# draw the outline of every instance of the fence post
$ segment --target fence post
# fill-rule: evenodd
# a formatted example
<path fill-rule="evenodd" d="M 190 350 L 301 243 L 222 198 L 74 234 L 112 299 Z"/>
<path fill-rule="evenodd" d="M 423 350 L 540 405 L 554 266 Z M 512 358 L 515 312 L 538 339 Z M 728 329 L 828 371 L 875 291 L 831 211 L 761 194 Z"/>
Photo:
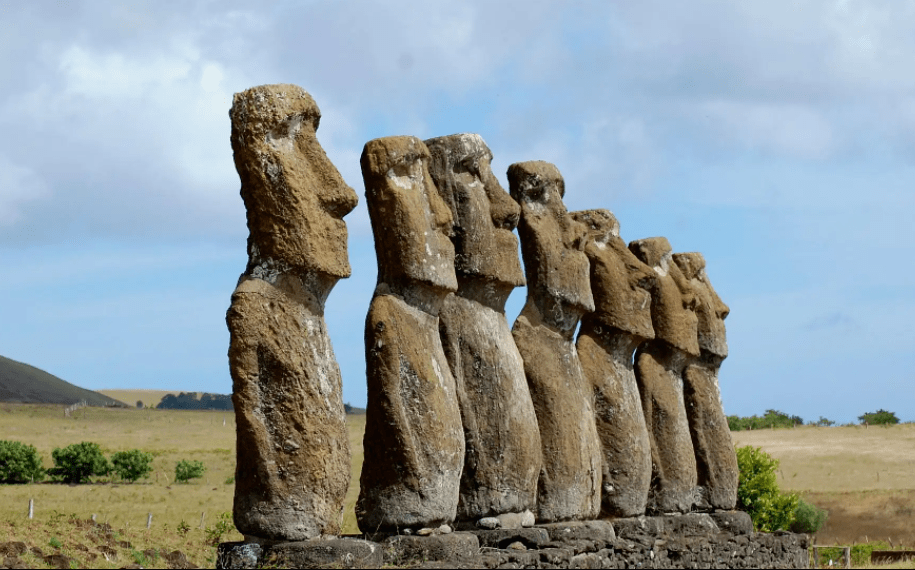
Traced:
<path fill-rule="evenodd" d="M 850 550 L 851 552 L 851 547 L 845 547 L 843 552 L 844 556 L 844 564 L 845 568 L 851 568 L 851 557 Z"/>
<path fill-rule="evenodd" d="M 30 497 L 29 501 L 28 514 L 28 519 L 33 519 L 34 515 L 34 499 Z"/>
<path fill-rule="evenodd" d="M 148 514 L 146 526 L 147 530 L 150 529 L 153 517 L 151 512 Z"/>
<path fill-rule="evenodd" d="M 201 514 L 201 519 L 199 528 L 202 529 L 204 528 L 205 511 L 202 511 Z"/>

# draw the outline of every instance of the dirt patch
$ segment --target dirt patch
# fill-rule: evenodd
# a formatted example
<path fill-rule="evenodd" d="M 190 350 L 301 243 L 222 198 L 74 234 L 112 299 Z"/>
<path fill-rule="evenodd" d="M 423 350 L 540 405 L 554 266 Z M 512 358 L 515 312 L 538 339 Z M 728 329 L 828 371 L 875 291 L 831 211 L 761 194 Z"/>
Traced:
<path fill-rule="evenodd" d="M 915 546 L 915 490 L 901 490 L 897 491 L 867 491 L 832 493 L 816 492 L 805 492 L 801 494 L 805 500 L 830 513 L 823 529 L 816 534 L 816 542 L 820 544 L 842 544 L 863 543 L 869 541 L 886 541 L 894 545 Z"/>

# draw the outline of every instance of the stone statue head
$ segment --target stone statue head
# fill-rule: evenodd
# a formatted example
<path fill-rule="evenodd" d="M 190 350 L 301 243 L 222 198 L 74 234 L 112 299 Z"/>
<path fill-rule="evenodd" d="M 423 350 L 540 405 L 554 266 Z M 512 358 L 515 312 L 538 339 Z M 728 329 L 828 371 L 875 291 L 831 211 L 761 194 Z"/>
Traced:
<path fill-rule="evenodd" d="M 466 280 L 487 282 L 493 287 L 507 292 L 525 284 L 518 253 L 518 242 L 512 231 L 518 224 L 521 209 L 501 186 L 491 170 L 492 152 L 478 134 L 457 134 L 424 141 L 431 154 L 430 171 L 439 194 L 450 209 L 454 219 L 455 270 L 462 290 Z"/>
<path fill-rule="evenodd" d="M 331 278 L 330 284 L 351 274 L 347 251 L 347 229 L 343 217 L 356 206 L 358 199 L 352 188 L 347 185 L 318 142 L 316 134 L 321 115 L 318 107 L 310 95 L 298 86 L 281 84 L 255 87 L 235 95 L 230 113 L 232 125 L 231 140 L 236 167 L 241 180 L 241 195 L 245 203 L 250 234 L 248 241 L 249 262 L 246 274 L 269 280 L 280 273 L 295 273 L 302 277 L 315 273 Z"/>
<path fill-rule="evenodd" d="M 425 284 L 443 292 L 455 291 L 457 287 L 454 265 L 454 247 L 450 239 L 453 222 L 451 211 L 442 199 L 434 185 L 429 170 L 430 153 L 422 141 L 411 135 L 375 139 L 366 143 L 360 161 L 365 184 L 367 203 L 374 235 L 378 267 L 378 282 L 394 287 L 413 284 Z"/>
<path fill-rule="evenodd" d="M 698 343 L 702 350 L 723 358 L 727 356 L 728 352 L 724 319 L 729 315 L 729 308 L 720 298 L 712 286 L 705 270 L 706 262 L 702 254 L 698 252 L 673 254 L 673 261 L 690 283 L 696 294 L 697 300 L 695 311 L 698 319 Z"/>
<path fill-rule="evenodd" d="M 595 309 L 585 318 L 606 327 L 611 327 L 645 339 L 655 338 L 651 318 L 651 297 L 649 291 L 655 287 L 658 275 L 630 251 L 620 236 L 620 226 L 614 215 L 606 208 L 574 212 L 570 215 L 588 229 L 585 252 L 590 262 L 590 277 Z"/>
<path fill-rule="evenodd" d="M 583 252 L 586 228 L 569 215 L 562 200 L 564 193 L 564 182 L 558 168 L 542 160 L 511 164 L 507 173 L 512 197 L 521 206 L 521 218 L 518 228 L 530 296 L 544 318 L 564 331 L 568 324 L 573 330 L 582 315 L 595 310 L 590 285 L 588 257 Z"/>
<path fill-rule="evenodd" d="M 688 281 L 677 266 L 672 261 L 672 247 L 664 236 L 631 241 L 628 247 L 636 257 L 654 270 L 658 277 L 655 288 L 651 290 L 651 306 L 652 322 L 656 339 L 662 340 L 690 355 L 699 356 L 699 349 L 697 335 L 697 317 L 694 311 L 696 303 L 695 293 Z"/>

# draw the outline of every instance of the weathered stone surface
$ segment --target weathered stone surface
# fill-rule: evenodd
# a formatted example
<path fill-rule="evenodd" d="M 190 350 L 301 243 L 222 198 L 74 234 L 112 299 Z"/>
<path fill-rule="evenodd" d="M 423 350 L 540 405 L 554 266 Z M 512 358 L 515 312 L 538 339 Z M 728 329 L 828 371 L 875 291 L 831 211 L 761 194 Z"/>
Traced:
<path fill-rule="evenodd" d="M 230 334 L 229 359 L 237 424 L 237 462 L 233 521 L 244 535 L 279 540 L 298 540 L 339 532 L 339 520 L 349 480 L 349 451 L 339 372 L 323 317 L 325 300 L 338 279 L 349 276 L 346 225 L 341 218 L 355 207 L 358 198 L 323 152 L 315 134 L 320 117 L 318 107 L 305 91 L 291 84 L 256 87 L 235 95 L 232 110 L 232 145 L 248 219 L 248 265 L 237 286 L 226 318 Z"/>
<path fill-rule="evenodd" d="M 456 532 L 449 534 L 423 537 L 399 535 L 389 537 L 382 542 L 385 564 L 398 565 L 405 565 L 428 561 L 459 561 L 465 564 L 472 564 L 479 560 L 480 545 L 476 535 L 466 532 Z"/>
<path fill-rule="evenodd" d="M 475 530 L 471 532 L 477 536 L 481 547 L 506 548 L 511 544 L 515 542 L 520 542 L 528 548 L 535 548 L 543 545 L 550 541 L 550 534 L 545 528 L 517 528 L 515 529 Z"/>
<path fill-rule="evenodd" d="M 436 527 L 454 520 L 458 503 L 460 478 L 464 459 L 464 438 L 454 381 L 439 336 L 439 312 L 445 296 L 457 288 L 454 266 L 454 249 L 449 239 L 453 217 L 433 185 L 428 169 L 429 153 L 423 142 L 413 137 L 390 137 L 367 142 L 361 161 L 378 262 L 378 282 L 367 318 L 365 334 L 368 396 L 364 442 L 364 458 L 356 514 L 359 527 L 365 533 L 411 528 Z"/>
<path fill-rule="evenodd" d="M 307 541 L 271 543 L 263 545 L 253 542 L 221 543 L 217 550 L 217 568 L 260 568 L 264 567 L 287 568 L 380 568 L 383 563 L 382 546 L 376 543 L 359 539 L 347 538 L 329 540 L 315 539 Z"/>
<path fill-rule="evenodd" d="M 518 228 L 528 285 L 527 301 L 512 330 L 514 340 L 524 361 L 524 367 L 540 430 L 543 460 L 538 487 L 537 519 L 542 522 L 595 518 L 600 509 L 602 454 L 595 424 L 589 385 L 584 377 L 573 341 L 574 331 L 582 315 L 595 309 L 589 283 L 589 262 L 582 251 L 586 228 L 569 216 L 563 203 L 564 182 L 557 168 L 547 162 L 536 161 L 512 164 L 508 170 L 511 195 L 521 206 L 521 219 Z"/>
<path fill-rule="evenodd" d="M 581 541 L 581 540 L 604 543 L 601 548 L 613 542 L 616 536 L 613 524 L 609 521 L 600 520 L 592 521 L 572 521 L 544 524 L 537 527 L 546 530 L 553 541 Z"/>
<path fill-rule="evenodd" d="M 751 519 L 748 513 L 741 511 L 731 510 L 733 511 L 714 511 L 709 513 L 709 517 L 714 521 L 721 530 L 737 534 L 750 534 L 755 530 Z"/>
<path fill-rule="evenodd" d="M 698 500 L 696 461 L 684 402 L 683 373 L 689 359 L 699 355 L 696 315 L 693 311 L 695 297 L 686 279 L 671 259 L 671 246 L 665 237 L 636 240 L 629 244 L 630 250 L 644 263 L 653 268 L 658 277 L 651 289 L 651 313 L 655 339 L 643 343 L 635 354 L 635 372 L 642 401 L 643 411 L 651 443 L 652 467 L 652 479 L 647 510 L 654 512 L 688 512 Z"/>
<path fill-rule="evenodd" d="M 644 341 L 654 337 L 651 319 L 651 300 L 647 288 L 654 286 L 657 276 L 652 269 L 635 257 L 619 235 L 619 223 L 609 210 L 589 210 L 571 213 L 574 219 L 584 224 L 589 230 L 585 248 L 590 264 L 590 281 L 596 309 L 583 317 L 576 345 L 584 373 L 593 390 L 596 425 L 603 451 L 602 500 L 601 512 L 603 516 L 628 517 L 645 513 L 651 477 L 651 457 L 649 437 L 633 367 L 633 351 Z"/>
<path fill-rule="evenodd" d="M 707 508 L 732 509 L 736 506 L 739 472 L 734 445 L 723 408 L 718 380 L 718 372 L 723 359 L 728 355 L 724 321 L 730 310 L 720 299 L 711 284 L 705 270 L 706 262 L 700 252 L 673 254 L 674 262 L 688 281 L 696 296 L 696 311 L 698 322 L 698 342 L 701 354 L 698 358 L 691 358 L 684 371 L 684 399 L 696 457 L 698 484 L 701 491 L 700 504 Z"/>
<path fill-rule="evenodd" d="M 491 152 L 478 134 L 458 134 L 424 141 L 431 153 L 430 173 L 441 196 L 452 212 L 454 223 L 455 266 L 458 283 L 457 293 L 447 296 L 440 314 L 442 343 L 455 380 L 463 425 L 466 447 L 457 518 L 468 521 L 505 513 L 515 513 L 535 508 L 537 484 L 541 463 L 541 445 L 535 412 L 526 381 L 522 360 L 512 338 L 504 311 L 505 302 L 513 289 L 525 283 L 518 256 L 518 243 L 512 231 L 517 224 L 521 209 L 498 183 L 490 168 Z"/>

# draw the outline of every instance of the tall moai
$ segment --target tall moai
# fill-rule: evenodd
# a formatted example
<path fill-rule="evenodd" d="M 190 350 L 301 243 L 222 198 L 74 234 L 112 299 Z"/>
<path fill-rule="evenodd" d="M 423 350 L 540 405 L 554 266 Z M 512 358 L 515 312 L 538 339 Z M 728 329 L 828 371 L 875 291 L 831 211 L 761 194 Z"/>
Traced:
<path fill-rule="evenodd" d="M 358 198 L 327 157 L 316 137 L 321 112 L 310 95 L 295 85 L 268 85 L 253 88 L 233 96 L 231 141 L 249 225 L 248 264 L 235 289 L 226 318 L 230 334 L 229 359 L 237 427 L 237 459 L 233 515 L 236 528 L 247 537 L 292 541 L 339 533 L 343 504 L 349 481 L 350 457 L 340 375 L 324 319 L 324 303 L 337 281 L 351 274 L 347 253 L 347 228 L 342 218 L 354 208 Z"/>
<path fill-rule="evenodd" d="M 564 181 L 555 165 L 540 161 L 511 164 L 508 174 L 511 195 L 522 207 L 518 229 L 528 286 L 527 300 L 511 331 L 521 355 L 540 430 L 543 461 L 538 486 L 537 519 L 542 522 L 595 518 L 600 512 L 602 452 L 595 424 L 590 387 L 584 376 L 574 342 L 574 332 L 583 314 L 595 310 L 589 282 L 589 262 L 582 250 L 586 229 L 569 215 L 563 203 Z"/>
<path fill-rule="evenodd" d="M 536 416 L 525 376 L 522 358 L 515 345 L 504 312 L 505 302 L 514 289 L 525 284 L 518 253 L 518 242 L 512 231 L 518 224 L 521 209 L 501 186 L 491 170 L 492 154 L 482 138 L 475 134 L 458 134 L 426 140 L 431 156 L 430 171 L 437 189 L 451 211 L 454 221 L 455 268 L 458 286 L 457 292 L 446 297 L 440 316 L 440 332 L 446 355 L 455 379 L 466 446 L 457 519 L 467 521 L 536 509 L 537 484 L 541 465 L 541 445 Z M 501 517 L 506 521 L 518 517 Z"/>
<path fill-rule="evenodd" d="M 700 507 L 731 510 L 736 506 L 739 471 L 733 442 L 721 401 L 718 374 L 721 364 L 728 354 L 724 320 L 729 313 L 729 308 L 722 301 L 712 286 L 705 270 L 706 261 L 700 252 L 673 254 L 673 261 L 689 282 L 696 295 L 696 310 L 700 357 L 690 360 L 684 372 L 684 398 L 696 458 L 698 483 L 701 492 Z"/>
<path fill-rule="evenodd" d="M 378 265 L 378 281 L 366 320 L 365 339 L 368 394 L 363 464 L 356 513 L 359 528 L 366 533 L 434 527 L 455 520 L 465 445 L 455 384 L 439 335 L 439 313 L 446 296 L 458 289 L 454 268 L 454 248 L 449 238 L 453 221 L 450 210 L 437 192 L 429 172 L 429 151 L 420 139 L 405 136 L 376 139 L 367 143 L 360 158 Z"/>
<path fill-rule="evenodd" d="M 655 287 L 651 289 L 651 314 L 655 338 L 644 343 L 636 350 L 635 371 L 651 443 L 652 467 L 652 480 L 649 495 L 648 509 L 655 512 L 689 512 L 697 501 L 697 476 L 696 463 L 684 401 L 683 372 L 689 360 L 699 356 L 696 315 L 694 311 L 695 297 L 688 282 L 672 260 L 671 246 L 666 238 L 656 237 L 630 242 L 629 249 L 644 263 L 653 268 L 658 277 Z"/>
<path fill-rule="evenodd" d="M 633 366 L 633 353 L 639 345 L 655 336 L 651 318 L 651 298 L 648 290 L 656 287 L 657 274 L 632 253 L 620 236 L 619 222 L 609 210 L 598 209 L 571 213 L 574 219 L 584 224 L 589 230 L 585 251 L 590 263 L 590 280 L 596 310 L 583 316 L 576 344 L 584 373 L 593 390 L 596 425 L 603 451 L 602 501 L 601 512 L 602 516 L 623 517 L 639 516 L 645 513 L 652 473 L 651 446 Z"/>

